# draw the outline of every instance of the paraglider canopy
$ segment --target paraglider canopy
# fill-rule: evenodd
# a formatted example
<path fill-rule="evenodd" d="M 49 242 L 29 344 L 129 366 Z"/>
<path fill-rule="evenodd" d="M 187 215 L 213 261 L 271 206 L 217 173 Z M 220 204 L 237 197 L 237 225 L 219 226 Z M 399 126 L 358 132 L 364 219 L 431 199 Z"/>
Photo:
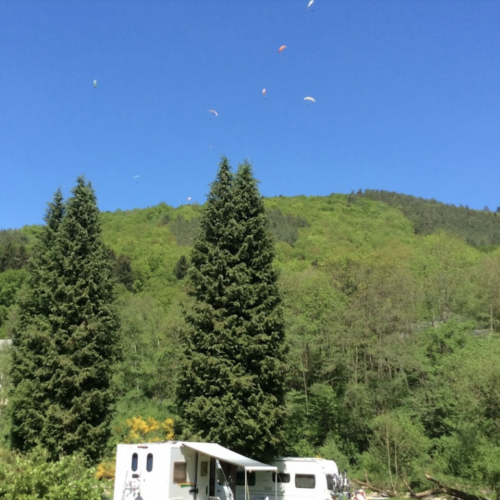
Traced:
<path fill-rule="evenodd" d="M 310 0 L 308 4 L 307 8 L 309 8 L 313 5 L 314 1 L 315 0 Z"/>
<path fill-rule="evenodd" d="M 94 88 L 98 87 L 97 86 L 97 80 L 95 79 L 94 78 L 93 83 Z"/>
<path fill-rule="evenodd" d="M 316 100 L 312 97 L 308 96 L 303 99 L 306 101 L 316 102 L 314 101 Z"/>
<path fill-rule="evenodd" d="M 213 113 L 214 115 L 218 117 L 218 112 L 212 109 L 209 109 L 208 111 L 209 113 Z"/>
<path fill-rule="evenodd" d="M 287 48 L 286 45 L 282 45 L 282 47 L 281 45 L 278 51 L 280 53 Z"/>
<path fill-rule="evenodd" d="M 265 96 L 266 94 L 266 88 L 263 88 L 262 91 L 262 95 Z"/>

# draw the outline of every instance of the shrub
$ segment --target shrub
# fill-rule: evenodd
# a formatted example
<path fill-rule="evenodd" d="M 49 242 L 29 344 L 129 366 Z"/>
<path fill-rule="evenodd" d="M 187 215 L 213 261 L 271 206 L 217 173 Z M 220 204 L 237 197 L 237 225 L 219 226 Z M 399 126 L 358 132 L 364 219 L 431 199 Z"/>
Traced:
<path fill-rule="evenodd" d="M 38 448 L 26 455 L 15 453 L 0 455 L 0 499 L 5 500 L 100 500 L 104 493 L 104 487 L 98 483 L 95 474 L 95 469 L 87 467 L 83 457 L 79 455 L 64 456 L 57 462 L 48 462 L 48 453 L 44 450 Z"/>

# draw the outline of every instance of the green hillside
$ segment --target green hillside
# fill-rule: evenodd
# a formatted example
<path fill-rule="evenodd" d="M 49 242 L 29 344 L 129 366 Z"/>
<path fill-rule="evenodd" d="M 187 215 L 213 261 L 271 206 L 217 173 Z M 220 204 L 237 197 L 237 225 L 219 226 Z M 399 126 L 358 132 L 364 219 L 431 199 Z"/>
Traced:
<path fill-rule="evenodd" d="M 285 300 L 289 357 L 287 438 L 289 454 L 331 457 L 353 470 L 366 471 L 374 481 L 392 481 L 400 487 L 404 479 L 418 489 L 425 469 L 466 483 L 495 489 L 500 487 L 500 465 L 490 457 L 500 456 L 500 363 L 500 254 L 497 246 L 498 216 L 423 200 L 411 207 L 407 197 L 366 191 L 355 195 L 332 195 L 325 197 L 266 198 L 265 205 L 276 241 L 276 261 Z M 114 378 L 120 397 L 114 440 L 122 439 L 123 422 L 132 416 L 175 417 L 172 393 L 180 356 L 179 335 L 183 327 L 182 308 L 188 305 L 187 284 L 179 270 L 180 258 L 189 256 L 202 207 L 195 204 L 174 208 L 162 203 L 152 208 L 101 213 L 105 240 L 114 255 L 124 359 Z M 21 230 L 0 232 L 0 337 L 7 338 L 15 315 L 15 298 L 25 276 L 24 263 L 38 230 L 27 226 Z M 439 223 L 421 224 L 426 209 L 439 215 Z M 9 386 L 4 359 L 0 403 Z"/>
<path fill-rule="evenodd" d="M 350 195 L 351 202 L 364 198 L 383 202 L 401 210 L 406 217 L 411 221 L 417 234 L 431 234 L 439 230 L 451 232 L 461 236 L 470 244 L 477 247 L 484 247 L 500 244 L 500 207 L 496 208 L 496 212 L 491 212 L 487 206 L 481 211 L 462 206 L 457 207 L 453 205 L 439 202 L 435 200 L 428 200 L 413 196 L 380 190 L 367 190 Z"/>

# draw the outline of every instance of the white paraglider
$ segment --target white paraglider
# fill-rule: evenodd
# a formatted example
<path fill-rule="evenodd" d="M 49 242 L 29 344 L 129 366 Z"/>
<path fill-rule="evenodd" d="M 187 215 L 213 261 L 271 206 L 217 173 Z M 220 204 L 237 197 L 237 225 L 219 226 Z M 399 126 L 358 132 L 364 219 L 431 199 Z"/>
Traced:
<path fill-rule="evenodd" d="M 191 199 L 193 198 L 189 197 L 188 196 L 187 201 L 191 201 Z"/>
<path fill-rule="evenodd" d="M 98 87 L 97 86 L 97 81 L 98 80 L 94 79 L 93 84 L 94 88 Z"/>
<path fill-rule="evenodd" d="M 316 102 L 314 98 L 309 96 L 308 96 L 303 99 L 306 101 Z"/>
<path fill-rule="evenodd" d="M 307 8 L 309 8 L 313 5 L 314 1 L 315 0 L 310 0 L 308 4 Z"/>

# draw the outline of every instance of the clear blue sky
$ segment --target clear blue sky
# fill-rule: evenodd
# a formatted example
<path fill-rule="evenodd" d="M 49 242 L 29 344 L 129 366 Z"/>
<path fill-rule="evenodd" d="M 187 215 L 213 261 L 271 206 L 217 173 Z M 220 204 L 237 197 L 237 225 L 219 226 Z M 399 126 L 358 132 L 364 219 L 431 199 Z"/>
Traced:
<path fill-rule="evenodd" d="M 235 167 L 246 158 L 250 159 L 264 196 L 324 195 L 368 188 L 389 190 L 482 209 L 487 204 L 493 211 L 500 203 L 500 0 L 315 0 L 312 10 L 307 8 L 308 0 L 31 0 L 1 0 L 0 9 L 0 228 L 14 228 L 41 222 L 47 203 L 59 186 L 67 196 L 80 173 L 93 182 L 101 210 L 129 209 L 154 205 L 162 201 L 177 207 L 191 199 L 203 204 L 223 153 Z M 288 46 L 282 54 L 277 52 L 282 43 Z M 316 103 L 304 101 L 305 96 L 315 97 Z M 218 110 L 218 118 L 206 111 L 210 109 Z"/>

